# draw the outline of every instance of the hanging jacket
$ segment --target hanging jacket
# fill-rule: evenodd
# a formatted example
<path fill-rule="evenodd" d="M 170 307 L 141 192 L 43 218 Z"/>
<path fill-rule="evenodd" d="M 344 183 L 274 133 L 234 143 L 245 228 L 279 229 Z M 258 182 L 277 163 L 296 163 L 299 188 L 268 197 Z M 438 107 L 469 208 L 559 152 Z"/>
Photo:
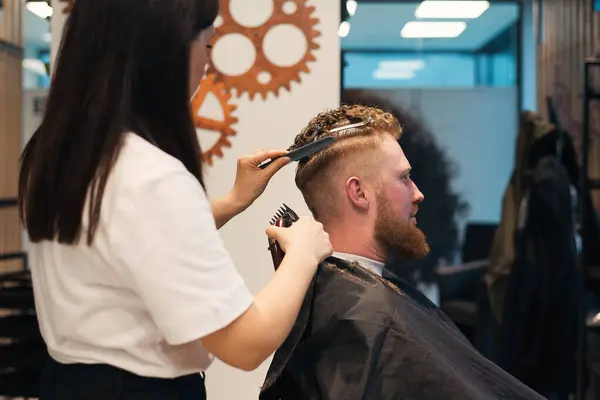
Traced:
<path fill-rule="evenodd" d="M 490 253 L 490 266 L 486 274 L 485 278 L 489 293 L 490 306 L 497 320 L 501 323 L 507 280 L 510 275 L 515 256 L 514 235 L 517 227 L 518 213 L 521 201 L 528 186 L 527 180 L 528 158 L 533 143 L 553 130 L 554 126 L 543 121 L 540 116 L 532 112 L 526 111 L 521 114 L 520 127 L 515 148 L 515 166 L 508 185 L 503 197 L 501 219 L 499 226 L 494 236 L 492 247 Z"/>
<path fill-rule="evenodd" d="M 523 202 L 515 239 L 515 256 L 510 276 L 507 281 L 498 355 L 499 365 L 529 386 L 545 396 L 554 395 L 566 396 L 575 390 L 579 294 L 583 287 L 578 265 L 572 185 L 569 175 L 558 158 L 549 156 L 539 160 Z"/>
<path fill-rule="evenodd" d="M 577 153 L 569 133 L 557 129 L 552 125 L 545 123 L 538 115 L 528 112 L 523 112 L 515 157 L 515 167 L 510 181 L 503 197 L 501 222 L 495 234 L 490 255 L 490 265 L 485 278 L 488 288 L 491 308 L 498 322 L 502 324 L 503 309 L 505 302 L 506 286 L 512 271 L 516 253 L 515 246 L 515 238 L 519 217 L 519 210 L 525 194 L 530 188 L 532 176 L 540 161 L 547 156 L 556 157 L 558 161 L 565 169 L 568 181 L 578 192 L 578 198 L 585 208 L 587 217 L 585 222 L 586 235 L 583 239 L 585 252 L 586 265 L 600 265 L 600 222 L 594 208 L 590 193 L 579 193 L 580 168 L 577 159 Z"/>

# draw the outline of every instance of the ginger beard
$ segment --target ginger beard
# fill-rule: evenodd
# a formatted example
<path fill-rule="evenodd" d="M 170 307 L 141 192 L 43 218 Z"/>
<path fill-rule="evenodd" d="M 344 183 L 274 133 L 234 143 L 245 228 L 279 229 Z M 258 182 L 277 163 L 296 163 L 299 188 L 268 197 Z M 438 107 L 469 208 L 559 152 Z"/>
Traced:
<path fill-rule="evenodd" d="M 378 209 L 378 213 L 375 221 L 374 238 L 387 254 L 394 255 L 406 260 L 412 260 L 424 258 L 428 255 L 430 249 L 423 232 L 418 228 L 409 220 L 404 219 L 395 212 L 391 204 L 381 191 L 377 193 Z"/>

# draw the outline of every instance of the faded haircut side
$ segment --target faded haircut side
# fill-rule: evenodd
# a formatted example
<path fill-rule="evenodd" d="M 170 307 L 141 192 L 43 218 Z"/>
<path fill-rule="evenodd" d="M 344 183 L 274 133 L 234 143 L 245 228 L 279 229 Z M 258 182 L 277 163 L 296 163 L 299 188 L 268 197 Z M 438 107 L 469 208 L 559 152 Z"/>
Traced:
<path fill-rule="evenodd" d="M 350 168 L 359 169 L 365 173 L 369 173 L 368 169 L 376 161 L 382 135 L 391 135 L 397 140 L 402 136 L 402 128 L 398 120 L 393 115 L 378 108 L 360 105 L 342 105 L 341 107 L 323 112 L 312 119 L 309 123 L 295 139 L 289 150 L 303 146 L 326 136 L 333 136 L 337 141 L 328 148 L 299 163 L 296 173 L 295 181 L 314 217 L 322 222 L 329 217 L 336 216 L 337 204 L 340 192 L 343 188 L 344 182 L 339 179 L 340 173 Z M 368 125 L 332 133 L 329 130 L 363 121 L 370 118 Z"/>

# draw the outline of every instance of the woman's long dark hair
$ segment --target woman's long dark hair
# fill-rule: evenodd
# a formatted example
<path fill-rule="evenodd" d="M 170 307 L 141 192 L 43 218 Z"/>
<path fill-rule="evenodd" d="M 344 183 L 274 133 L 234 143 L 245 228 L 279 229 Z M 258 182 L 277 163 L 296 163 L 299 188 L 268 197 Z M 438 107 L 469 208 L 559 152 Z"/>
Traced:
<path fill-rule="evenodd" d="M 19 181 L 20 215 L 31 241 L 54 240 L 70 244 L 79 241 L 83 211 L 89 212 L 89 227 L 86 241 L 90 244 L 98 225 L 105 185 L 120 150 L 125 132 L 131 131 L 156 143 L 163 151 L 180 160 L 203 186 L 201 153 L 190 109 L 189 76 L 191 44 L 200 32 L 212 25 L 219 11 L 219 0 L 77 0 L 67 20 L 42 123 L 24 150 Z M 89 192 L 89 209 L 83 210 Z"/>

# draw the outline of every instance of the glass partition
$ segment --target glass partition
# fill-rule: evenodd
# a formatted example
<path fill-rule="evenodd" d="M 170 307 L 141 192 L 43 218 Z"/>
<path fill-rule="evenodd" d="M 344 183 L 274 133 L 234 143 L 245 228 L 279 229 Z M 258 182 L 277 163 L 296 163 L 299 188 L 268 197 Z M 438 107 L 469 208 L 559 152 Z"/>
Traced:
<path fill-rule="evenodd" d="M 396 113 L 406 128 L 401 143 L 413 167 L 413 178 L 426 197 L 419 211 L 419 224 L 429 239 L 433 251 L 426 262 L 431 267 L 439 264 L 460 262 L 463 237 L 468 225 L 484 225 L 493 227 L 500 219 L 502 197 L 513 167 L 513 156 L 518 126 L 520 89 L 520 4 L 516 1 L 357 1 L 342 1 L 344 14 L 339 32 L 343 56 L 342 101 L 348 103 L 359 102 L 382 106 Z"/>

